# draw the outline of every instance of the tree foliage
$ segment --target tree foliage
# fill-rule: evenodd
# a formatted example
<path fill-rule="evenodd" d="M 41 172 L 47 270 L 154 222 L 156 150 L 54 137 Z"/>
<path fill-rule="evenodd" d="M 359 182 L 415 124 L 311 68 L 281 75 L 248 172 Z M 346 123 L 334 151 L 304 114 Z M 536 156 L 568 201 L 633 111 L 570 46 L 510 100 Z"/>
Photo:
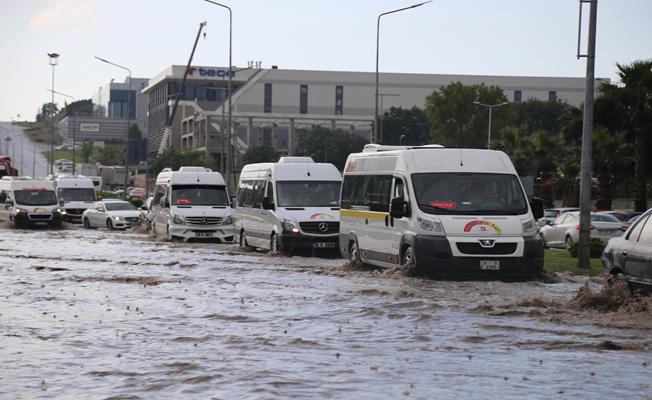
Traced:
<path fill-rule="evenodd" d="M 380 135 L 381 143 L 389 145 L 422 145 L 428 143 L 429 137 L 428 119 L 426 113 L 416 106 L 410 109 L 391 107 L 389 111 L 383 114 L 381 124 L 382 135 Z M 403 141 L 400 140 L 403 135 Z"/>
<path fill-rule="evenodd" d="M 177 170 L 182 166 L 197 166 L 209 168 L 215 168 L 213 162 L 207 159 L 203 151 L 169 149 L 155 158 L 150 169 L 150 174 L 156 176 L 163 168 L 170 168 L 173 170 Z"/>
<path fill-rule="evenodd" d="M 354 134 L 350 134 L 340 130 L 334 130 L 317 127 L 304 137 L 300 137 L 299 144 L 297 151 L 297 155 L 310 156 L 317 162 L 325 162 L 334 164 L 339 170 L 343 169 L 347 158 L 350 153 L 360 152 L 367 142 L 366 140 Z"/>
<path fill-rule="evenodd" d="M 245 164 L 257 163 L 266 162 L 276 162 L 279 158 L 279 154 L 274 147 L 267 145 L 262 145 L 249 148 L 243 156 L 243 160 Z"/>
<path fill-rule="evenodd" d="M 488 109 L 474 104 L 475 101 L 485 104 L 497 104 L 506 102 L 507 98 L 501 88 L 495 86 L 475 85 L 464 85 L 460 82 L 454 82 L 435 91 L 426 98 L 426 111 L 430 125 L 431 141 L 449 147 L 480 148 L 486 148 L 488 140 Z M 506 126 L 514 125 L 515 119 L 515 112 L 513 106 L 508 105 L 496 108 L 492 111 L 492 132 L 497 138 Z"/>

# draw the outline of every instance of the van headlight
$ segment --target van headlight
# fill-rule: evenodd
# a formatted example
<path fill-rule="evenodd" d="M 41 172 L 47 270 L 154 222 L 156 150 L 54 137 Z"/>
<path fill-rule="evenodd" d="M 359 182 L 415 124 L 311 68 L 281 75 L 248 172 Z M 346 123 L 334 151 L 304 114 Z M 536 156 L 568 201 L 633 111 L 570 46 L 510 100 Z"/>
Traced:
<path fill-rule="evenodd" d="M 186 223 L 185 218 L 181 216 L 175 215 L 173 219 L 173 222 L 176 224 L 184 224 Z"/>
<path fill-rule="evenodd" d="M 23 209 L 19 208 L 15 208 L 15 212 L 18 213 L 20 213 L 24 211 Z"/>
<path fill-rule="evenodd" d="M 281 223 L 283 231 L 295 233 L 299 233 L 299 230 L 298 223 L 294 221 L 283 219 L 282 218 Z"/>
<path fill-rule="evenodd" d="M 66 210 L 61 208 L 57 208 L 56 211 L 57 212 L 63 215 L 67 214 L 66 213 Z"/>
<path fill-rule="evenodd" d="M 530 219 L 526 221 L 522 221 L 522 227 L 523 235 L 527 236 L 531 236 L 536 234 L 536 227 L 534 222 L 535 221 Z"/>
<path fill-rule="evenodd" d="M 229 225 L 233 224 L 233 217 L 231 216 L 227 216 L 222 220 L 222 224 L 225 225 Z"/>
<path fill-rule="evenodd" d="M 426 218 L 417 217 L 417 221 L 421 229 L 431 232 L 436 233 L 444 234 L 445 233 L 443 225 L 440 220 L 424 219 Z"/>

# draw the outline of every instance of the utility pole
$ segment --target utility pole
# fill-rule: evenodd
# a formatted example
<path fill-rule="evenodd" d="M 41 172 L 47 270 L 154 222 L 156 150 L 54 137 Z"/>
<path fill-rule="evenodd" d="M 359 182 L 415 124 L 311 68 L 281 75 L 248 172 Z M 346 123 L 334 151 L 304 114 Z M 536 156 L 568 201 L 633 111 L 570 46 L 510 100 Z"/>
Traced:
<path fill-rule="evenodd" d="M 590 223 L 592 176 L 592 138 L 594 103 L 594 83 L 596 30 L 597 14 L 597 0 L 580 0 L 577 58 L 586 57 L 586 82 L 582 137 L 581 166 L 580 209 L 580 226 L 579 239 L 578 268 L 585 269 L 590 268 Z M 582 11 L 583 3 L 590 3 L 589 31 L 587 51 L 585 55 L 580 54 Z"/>

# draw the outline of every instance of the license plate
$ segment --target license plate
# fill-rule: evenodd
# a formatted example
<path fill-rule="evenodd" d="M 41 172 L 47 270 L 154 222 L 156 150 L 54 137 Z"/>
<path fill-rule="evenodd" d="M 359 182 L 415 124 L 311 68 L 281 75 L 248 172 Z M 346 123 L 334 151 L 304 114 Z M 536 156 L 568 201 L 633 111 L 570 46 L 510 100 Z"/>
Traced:
<path fill-rule="evenodd" d="M 213 236 L 213 233 L 211 232 L 196 232 L 196 237 L 203 238 L 209 238 Z"/>
<path fill-rule="evenodd" d="M 498 260 L 480 260 L 480 270 L 499 270 L 500 268 L 500 261 Z"/>
<path fill-rule="evenodd" d="M 317 243 L 313 243 L 313 247 L 316 248 L 333 248 L 335 247 L 335 243 L 323 242 L 319 242 Z"/>

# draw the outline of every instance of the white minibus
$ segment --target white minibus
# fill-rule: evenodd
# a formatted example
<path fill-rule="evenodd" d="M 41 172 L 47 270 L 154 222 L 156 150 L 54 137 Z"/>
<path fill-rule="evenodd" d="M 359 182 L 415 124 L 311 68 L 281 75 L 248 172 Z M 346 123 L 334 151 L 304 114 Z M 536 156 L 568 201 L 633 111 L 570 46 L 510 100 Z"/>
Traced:
<path fill-rule="evenodd" d="M 491 150 L 450 148 L 434 145 L 413 147 L 372 145 L 365 145 L 363 152 L 349 155 L 345 166 L 341 196 L 341 229 L 339 245 L 343 257 L 382 267 L 403 266 L 422 274 L 446 277 L 459 276 L 498 278 L 526 278 L 541 272 L 543 265 L 543 247 L 536 230 L 535 219 L 543 214 L 541 201 L 533 201 L 530 207 L 519 178 L 509 158 L 504 152 Z"/>
<path fill-rule="evenodd" d="M 4 176 L 0 181 L 0 213 L 4 219 L 14 223 L 17 228 L 23 228 L 43 225 L 55 228 L 61 228 L 65 211 L 59 207 L 53 181 L 45 179 L 33 179 L 29 177 L 16 177 Z"/>

